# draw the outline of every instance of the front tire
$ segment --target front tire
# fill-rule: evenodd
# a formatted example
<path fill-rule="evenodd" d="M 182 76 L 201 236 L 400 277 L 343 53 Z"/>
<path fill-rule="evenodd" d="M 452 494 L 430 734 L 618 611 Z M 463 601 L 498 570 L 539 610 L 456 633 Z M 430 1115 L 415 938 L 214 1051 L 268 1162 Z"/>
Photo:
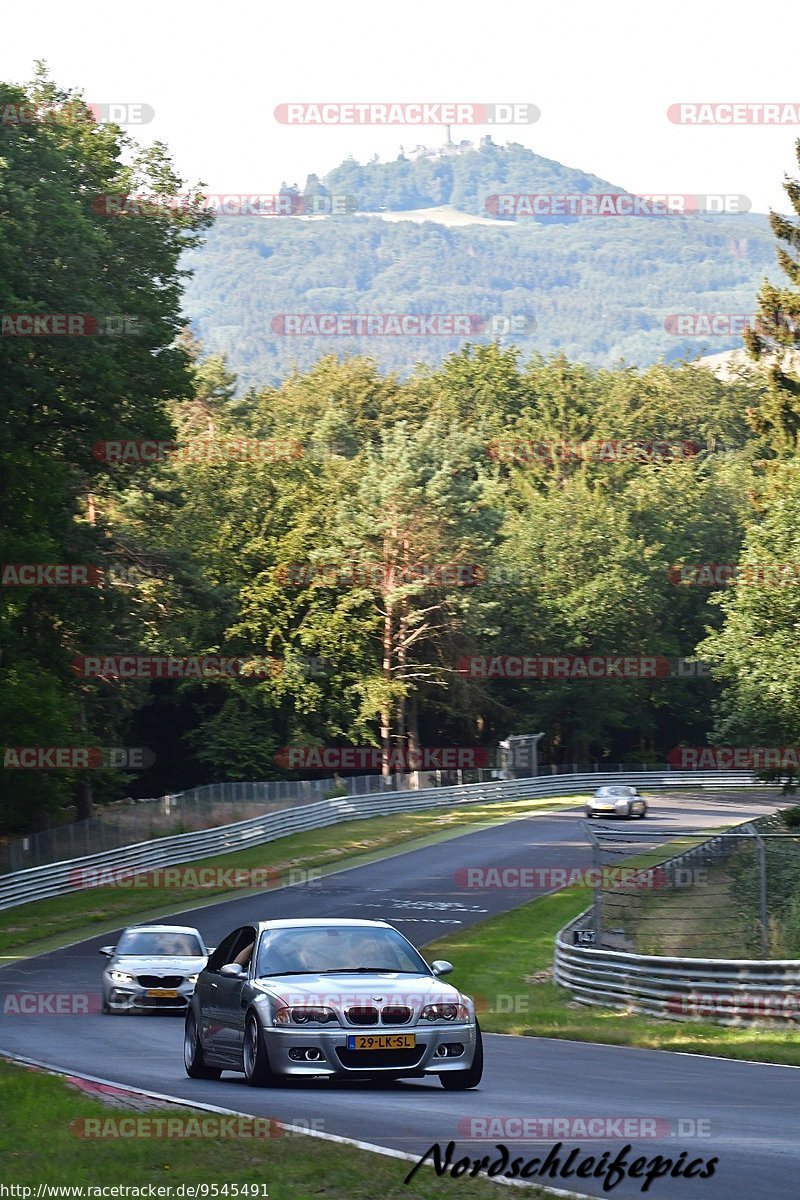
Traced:
<path fill-rule="evenodd" d="M 450 1072 L 439 1076 L 442 1087 L 446 1090 L 458 1091 L 471 1089 L 478 1086 L 481 1081 L 483 1072 L 483 1054 L 482 1037 L 479 1025 L 476 1020 L 476 1040 L 475 1049 L 471 1066 L 464 1070 Z"/>
<path fill-rule="evenodd" d="M 196 1018 L 193 1010 L 189 1010 L 186 1017 L 184 1044 L 184 1060 L 186 1072 L 190 1078 L 197 1079 L 218 1080 L 222 1074 L 221 1069 L 212 1067 L 206 1064 Z"/>
<path fill-rule="evenodd" d="M 250 1012 L 246 1019 L 243 1049 L 243 1066 L 246 1082 L 251 1086 L 258 1087 L 273 1086 L 279 1081 L 270 1066 L 268 1055 L 262 1032 L 255 1014 Z"/>

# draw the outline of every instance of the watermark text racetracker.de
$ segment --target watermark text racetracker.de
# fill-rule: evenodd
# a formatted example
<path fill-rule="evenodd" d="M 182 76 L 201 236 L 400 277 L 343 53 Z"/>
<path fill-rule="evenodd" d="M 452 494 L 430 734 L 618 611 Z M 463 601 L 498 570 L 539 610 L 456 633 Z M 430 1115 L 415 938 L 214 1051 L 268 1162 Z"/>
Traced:
<path fill-rule="evenodd" d="M 574 866 L 541 866 L 525 865 L 501 867 L 488 865 L 458 868 L 453 875 L 454 883 L 460 888 L 479 890 L 526 890 L 549 891 L 575 887 L 650 891 L 668 887 L 691 887 L 708 883 L 708 873 L 705 868 L 673 868 L 668 872 L 662 865 L 645 868 L 617 866 L 590 867 Z"/>
<path fill-rule="evenodd" d="M 777 770 L 796 773 L 800 772 L 800 746 L 774 747 L 754 746 L 720 747 L 707 746 L 701 747 L 679 746 L 670 750 L 666 760 L 676 770 L 740 770 L 744 771 Z"/>
<path fill-rule="evenodd" d="M 264 890 L 290 886 L 321 886 L 323 875 L 320 868 L 284 868 L 270 865 L 250 868 L 240 867 L 206 867 L 191 865 L 140 870 L 135 868 L 91 865 L 72 868 L 68 877 L 70 886 L 83 890 L 95 888 L 111 888 L 127 890 L 175 889 L 222 890 Z"/>
<path fill-rule="evenodd" d="M 671 1016 L 705 1019 L 709 1018 L 721 1020 L 767 1020 L 774 1019 L 800 1021 L 800 993 L 780 990 L 768 993 L 755 993 L 749 992 L 745 995 L 738 995 L 734 992 L 699 991 L 694 989 L 687 993 L 670 995 L 667 1000 L 667 1011 Z"/>
<path fill-rule="evenodd" d="M 676 678 L 707 678 L 710 674 L 709 664 L 679 656 L 619 654 L 615 655 L 578 655 L 564 654 L 542 655 L 508 654 L 497 655 L 486 654 L 460 658 L 456 664 L 456 672 L 472 679 L 507 681 L 533 680 L 566 681 L 580 680 L 591 681 L 625 681 Z"/>
<path fill-rule="evenodd" d="M 526 334 L 534 328 L 533 318 L 522 314 L 501 314 L 487 315 L 456 313 L 306 313 L 277 313 L 271 320 L 271 331 L 279 336 L 348 337 L 461 337 L 485 335 L 492 337 Z"/>
<path fill-rule="evenodd" d="M 142 747 L 50 746 L 2 747 L 2 765 L 4 769 L 27 770 L 62 770 L 71 771 L 92 769 L 129 770 L 144 770 L 153 765 L 156 756 L 150 748 Z"/>
<path fill-rule="evenodd" d="M 589 1114 L 562 1116 L 526 1115 L 466 1115 L 457 1122 L 457 1134 L 460 1139 L 495 1141 L 549 1141 L 553 1139 L 576 1140 L 580 1138 L 592 1140 L 638 1139 L 643 1138 L 663 1139 L 673 1137 L 712 1137 L 711 1118 L 699 1117 L 604 1116 Z"/>
<path fill-rule="evenodd" d="M 69 1126 L 74 1137 L 85 1139 L 103 1139 L 128 1140 L 145 1138 L 170 1139 L 210 1138 L 215 1139 L 261 1139 L 283 1137 L 283 1130 L 280 1124 L 272 1118 L 253 1116 L 200 1113 L 196 1115 L 159 1115 L 155 1114 L 122 1116 L 75 1117 Z"/>
<path fill-rule="evenodd" d="M 153 679 L 192 679 L 209 681 L 274 679 L 282 675 L 298 674 L 306 678 L 321 678 L 329 672 L 329 663 L 321 657 L 304 655 L 283 659 L 268 655 L 244 657 L 204 654 L 181 657 L 165 655 L 108 655 L 96 653 L 73 658 L 71 665 L 72 672 L 81 678 L 94 678 L 107 682 Z"/>
<path fill-rule="evenodd" d="M 57 1016 L 86 1016 L 101 1013 L 102 999 L 100 993 L 27 991 L 5 992 L 2 997 L 2 1013 L 3 1017 Z"/>
<path fill-rule="evenodd" d="M 644 194 L 583 192 L 572 194 L 511 194 L 492 194 L 485 199 L 486 212 L 497 218 L 544 217 L 580 218 L 585 217 L 657 217 L 737 214 L 749 212 L 753 204 L 748 197 L 740 194 Z"/>
<path fill-rule="evenodd" d="M 676 336 L 687 336 L 708 337 L 717 336 L 728 337 L 741 335 L 747 330 L 753 330 L 768 337 L 774 335 L 781 330 L 793 333 L 800 327 L 798 319 L 787 314 L 776 314 L 767 318 L 757 313 L 733 313 L 714 312 L 710 313 L 670 313 L 664 318 L 663 327 L 668 334 Z"/>
<path fill-rule="evenodd" d="M 496 751 L 486 747 L 451 746 L 408 748 L 404 747 L 352 746 L 290 746 L 279 749 L 275 755 L 275 761 L 281 768 L 293 770 L 367 770 L 378 772 L 385 768 L 392 772 L 483 769 L 495 765 Z"/>
<path fill-rule="evenodd" d="M 727 563 L 702 562 L 669 566 L 666 579 L 674 585 L 720 588 L 739 585 L 764 587 L 793 586 L 800 584 L 800 563 Z"/>
<path fill-rule="evenodd" d="M 542 114 L 536 105 L 524 102 L 407 102 L 287 102 L 278 104 L 274 110 L 274 118 L 279 124 L 300 126 L 371 125 L 500 125 L 531 124 L 536 122 Z"/>
<path fill-rule="evenodd" d="M 141 335 L 144 331 L 142 318 L 134 314 L 96 314 L 61 312 L 39 313 L 16 313 L 2 312 L 0 316 L 0 336 L 7 337 L 128 337 Z"/>
<path fill-rule="evenodd" d="M 258 439 L 241 437 L 237 438 L 197 438 L 184 443 L 169 440 L 131 439 L 109 439 L 95 442 L 92 447 L 93 458 L 108 463 L 152 463 L 172 461 L 189 462 L 265 462 L 294 461 L 304 457 L 304 447 L 296 439 Z"/>
<path fill-rule="evenodd" d="M 203 214 L 215 217 L 307 217 L 348 216 L 358 211 L 358 199 L 350 194 L 323 192 L 303 194 L 293 191 L 274 193 L 249 191 L 245 192 L 205 193 L 198 192 L 176 193 L 104 193 L 93 196 L 91 204 L 92 210 L 98 216 L 117 217 L 162 216 L 170 212 Z"/>
<path fill-rule="evenodd" d="M 776 125 L 783 126 L 800 124 L 800 103 L 718 101 L 714 102 L 675 102 L 667 108 L 667 117 L 671 123 L 696 126 L 701 125 Z"/>
<path fill-rule="evenodd" d="M 282 564 L 275 568 L 273 576 L 276 582 L 285 587 L 321 586 L 362 588 L 380 590 L 393 589 L 413 584 L 423 584 L 429 587 L 471 587 L 485 583 L 486 571 L 480 564 L 461 563 L 401 563 L 397 562 L 377 563 L 362 562 L 328 563 L 309 563 Z"/>
<path fill-rule="evenodd" d="M 8 103 L 0 104 L 0 126 L 44 125 L 89 125 L 93 123 L 109 123 L 121 126 L 137 126 L 150 123 L 155 118 L 155 110 L 151 105 L 141 102 L 107 101 L 87 102 L 76 100 L 60 104 Z"/>
<path fill-rule="evenodd" d="M 694 458 L 699 453 L 696 443 L 684 440 L 632 439 L 616 439 L 585 441 L 527 441 L 519 439 L 497 440 L 486 444 L 487 457 L 495 461 L 520 465 L 567 463 L 575 461 L 604 463 L 635 462 L 664 462 Z"/>

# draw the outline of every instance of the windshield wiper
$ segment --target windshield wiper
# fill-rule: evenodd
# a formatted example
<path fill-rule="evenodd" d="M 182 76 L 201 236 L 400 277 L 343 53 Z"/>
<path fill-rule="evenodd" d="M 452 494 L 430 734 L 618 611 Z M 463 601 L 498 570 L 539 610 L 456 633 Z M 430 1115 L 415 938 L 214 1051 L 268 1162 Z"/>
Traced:
<path fill-rule="evenodd" d="M 351 967 L 347 968 L 327 968 L 319 972 L 320 974 L 343 973 L 409 973 L 414 974 L 417 972 L 404 971 L 391 967 Z"/>

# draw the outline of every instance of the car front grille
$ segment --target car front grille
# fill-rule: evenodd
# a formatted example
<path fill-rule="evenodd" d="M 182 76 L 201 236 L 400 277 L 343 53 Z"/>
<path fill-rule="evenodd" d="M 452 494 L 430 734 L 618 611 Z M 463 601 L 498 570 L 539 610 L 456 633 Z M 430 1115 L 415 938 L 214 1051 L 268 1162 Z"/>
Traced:
<path fill-rule="evenodd" d="M 147 975 L 141 975 L 136 978 L 142 987 L 153 988 L 161 987 L 168 988 L 176 988 L 183 984 L 184 980 L 184 976 L 180 975 L 169 975 L 165 976 Z"/>
<path fill-rule="evenodd" d="M 362 1051 L 337 1048 L 336 1053 L 342 1065 L 346 1068 L 353 1070 L 371 1070 L 375 1068 L 406 1068 L 416 1066 L 420 1061 L 424 1052 L 424 1047 L 419 1046 L 410 1049 Z"/>
<path fill-rule="evenodd" d="M 346 1009 L 346 1015 L 348 1022 L 354 1025 L 374 1025 L 378 1023 L 379 1016 L 377 1008 L 370 1006 L 354 1006 Z"/>
<path fill-rule="evenodd" d="M 412 1015 L 412 1008 L 402 1005 L 387 1005 L 382 1009 L 381 1016 L 382 1023 L 386 1025 L 399 1025 L 408 1023 L 411 1019 Z"/>
<path fill-rule="evenodd" d="M 137 1008 L 148 1009 L 186 1008 L 187 1004 L 185 997 L 152 997 L 140 996 L 134 998 L 134 1003 Z"/>

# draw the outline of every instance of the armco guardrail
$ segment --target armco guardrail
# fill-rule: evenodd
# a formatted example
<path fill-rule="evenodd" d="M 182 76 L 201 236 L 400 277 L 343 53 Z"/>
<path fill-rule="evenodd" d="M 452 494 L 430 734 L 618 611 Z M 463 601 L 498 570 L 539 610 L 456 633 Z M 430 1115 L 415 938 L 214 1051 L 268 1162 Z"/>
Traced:
<path fill-rule="evenodd" d="M 800 960 L 748 960 L 681 958 L 642 955 L 570 945 L 571 930 L 580 927 L 580 918 L 560 931 L 556 941 L 554 980 L 570 990 L 575 999 L 587 1004 L 618 1008 L 650 1015 L 685 1020 L 701 1018 L 722 1024 L 736 1024 L 768 1019 L 797 1023 L 800 1019 Z"/>
<path fill-rule="evenodd" d="M 612 1007 L 673 1020 L 703 1019 L 721 1024 L 745 1024 L 767 1020 L 800 1024 L 800 961 L 685 957 L 639 954 L 587 945 L 575 945 L 574 931 L 593 929 L 593 909 L 588 907 L 556 935 L 554 961 L 554 981 L 569 990 L 577 1001 L 589 1005 Z M 668 861 L 673 867 L 715 848 L 722 839 L 719 835 Z"/>
<path fill-rule="evenodd" d="M 111 871 L 146 872 L 265 843 L 287 835 L 346 821 L 391 813 L 487 802 L 585 793 L 606 782 L 626 783 L 654 789 L 693 786 L 739 786 L 754 785 L 751 773 L 662 771 L 656 772 L 619 772 L 531 778 L 411 791 L 375 793 L 358 797 L 340 797 L 274 812 L 228 825 L 156 839 L 97 854 L 0 875 L 0 910 L 86 888 L 86 875 Z"/>

